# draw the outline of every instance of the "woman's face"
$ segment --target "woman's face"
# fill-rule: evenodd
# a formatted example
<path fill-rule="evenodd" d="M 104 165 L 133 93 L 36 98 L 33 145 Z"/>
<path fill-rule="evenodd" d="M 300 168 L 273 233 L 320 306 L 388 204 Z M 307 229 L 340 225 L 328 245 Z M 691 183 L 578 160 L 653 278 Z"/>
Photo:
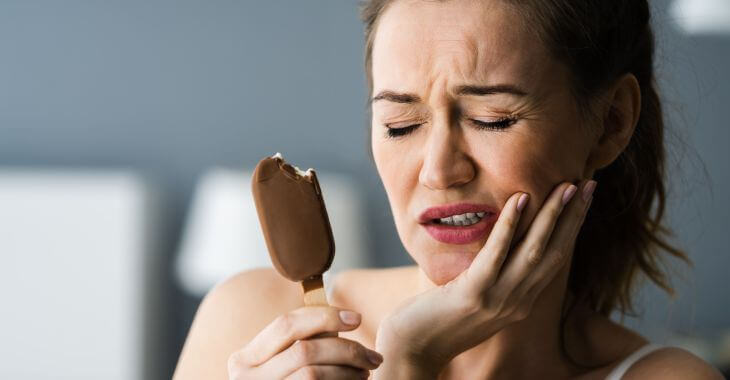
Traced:
<path fill-rule="evenodd" d="M 376 166 L 384 185 L 394 215 L 396 227 L 404 246 L 432 282 L 443 285 L 466 269 L 484 244 L 499 212 L 509 197 L 519 191 L 531 194 L 517 232 L 517 238 L 522 236 L 550 191 L 562 181 L 577 181 L 592 174 L 586 163 L 597 137 L 593 129 L 582 123 L 570 91 L 567 68 L 549 56 L 548 51 L 525 28 L 519 14 L 499 1 L 445 1 L 400 0 L 391 5 L 381 17 L 372 52 L 373 95 L 372 112 L 372 148 Z M 461 203 L 476 204 L 485 214 L 475 226 L 451 226 L 418 220 L 426 209 Z"/>

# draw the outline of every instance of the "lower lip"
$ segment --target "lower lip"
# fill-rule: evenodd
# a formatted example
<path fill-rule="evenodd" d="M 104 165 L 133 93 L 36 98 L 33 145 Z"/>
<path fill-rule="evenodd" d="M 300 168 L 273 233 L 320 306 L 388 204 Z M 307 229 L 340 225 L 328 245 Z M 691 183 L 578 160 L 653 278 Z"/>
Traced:
<path fill-rule="evenodd" d="M 486 236 L 496 222 L 497 216 L 495 213 L 482 218 L 480 221 L 475 224 L 467 226 L 452 226 L 444 224 L 436 224 L 432 223 L 426 224 L 422 224 L 431 237 L 440 242 L 450 244 L 468 244 L 480 240 Z"/>

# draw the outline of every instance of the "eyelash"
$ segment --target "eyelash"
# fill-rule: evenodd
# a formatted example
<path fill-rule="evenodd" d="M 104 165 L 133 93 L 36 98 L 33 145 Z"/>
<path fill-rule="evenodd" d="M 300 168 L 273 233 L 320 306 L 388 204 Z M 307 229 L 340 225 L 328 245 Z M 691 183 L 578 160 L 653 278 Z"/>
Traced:
<path fill-rule="evenodd" d="M 513 125 L 517 120 L 514 118 L 503 118 L 490 122 L 486 122 L 472 119 L 468 119 L 479 129 L 486 130 L 492 130 L 501 131 Z M 398 138 L 409 134 L 422 124 L 415 124 L 406 127 L 398 128 L 392 128 L 387 125 L 384 126 L 387 128 L 386 135 L 387 138 Z"/>

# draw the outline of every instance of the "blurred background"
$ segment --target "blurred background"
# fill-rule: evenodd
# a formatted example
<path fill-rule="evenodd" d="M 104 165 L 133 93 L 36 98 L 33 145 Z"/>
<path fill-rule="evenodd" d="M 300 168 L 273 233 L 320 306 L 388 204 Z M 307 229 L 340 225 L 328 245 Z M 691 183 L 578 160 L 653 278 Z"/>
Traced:
<path fill-rule="evenodd" d="M 169 379 L 195 312 L 204 293 L 224 277 L 248 268 L 269 265 L 249 191 L 251 170 L 261 158 L 277 152 L 303 169 L 314 167 L 320 176 L 337 243 L 337 257 L 331 274 L 346 268 L 369 266 L 385 267 L 412 264 L 399 241 L 382 185 L 367 152 L 368 117 L 363 69 L 363 33 L 356 0 L 282 1 L 172 0 L 81 1 L 7 0 L 0 1 L 0 359 L 0 379 Z M 669 225 L 677 232 L 676 242 L 691 254 L 693 269 L 669 260 L 677 293 L 673 299 L 649 284 L 638 293 L 639 315 L 622 321 L 657 342 L 685 347 L 726 371 L 730 368 L 730 300 L 727 281 L 730 265 L 730 149 L 730 126 L 725 116 L 730 98 L 730 1 L 654 1 L 658 76 L 669 124 Z"/>

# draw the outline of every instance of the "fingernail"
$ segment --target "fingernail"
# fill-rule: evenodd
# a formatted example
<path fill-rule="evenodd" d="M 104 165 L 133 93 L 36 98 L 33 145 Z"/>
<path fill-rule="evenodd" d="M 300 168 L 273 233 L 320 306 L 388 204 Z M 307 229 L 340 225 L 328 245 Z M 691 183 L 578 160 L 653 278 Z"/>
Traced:
<path fill-rule="evenodd" d="M 582 197 L 583 197 L 584 202 L 588 202 L 588 201 L 591 197 L 596 187 L 597 183 L 596 181 L 592 180 L 590 180 L 584 185 Z"/>
<path fill-rule="evenodd" d="M 341 319 L 343 323 L 350 325 L 355 325 L 359 323 L 360 319 L 360 315 L 357 312 L 347 311 L 344 310 L 339 312 L 340 319 Z"/>
<path fill-rule="evenodd" d="M 573 196 L 576 192 L 577 188 L 576 186 L 571 184 L 564 192 L 562 199 L 562 204 L 565 205 L 571 200 Z"/>
<path fill-rule="evenodd" d="M 382 355 L 374 351 L 370 350 L 368 350 L 366 354 L 367 354 L 368 360 L 375 365 L 378 365 L 382 363 L 383 359 Z"/>
<path fill-rule="evenodd" d="M 519 198 L 518 200 L 517 207 L 517 211 L 520 212 L 523 210 L 529 198 L 529 196 L 527 193 L 523 193 Z"/>

